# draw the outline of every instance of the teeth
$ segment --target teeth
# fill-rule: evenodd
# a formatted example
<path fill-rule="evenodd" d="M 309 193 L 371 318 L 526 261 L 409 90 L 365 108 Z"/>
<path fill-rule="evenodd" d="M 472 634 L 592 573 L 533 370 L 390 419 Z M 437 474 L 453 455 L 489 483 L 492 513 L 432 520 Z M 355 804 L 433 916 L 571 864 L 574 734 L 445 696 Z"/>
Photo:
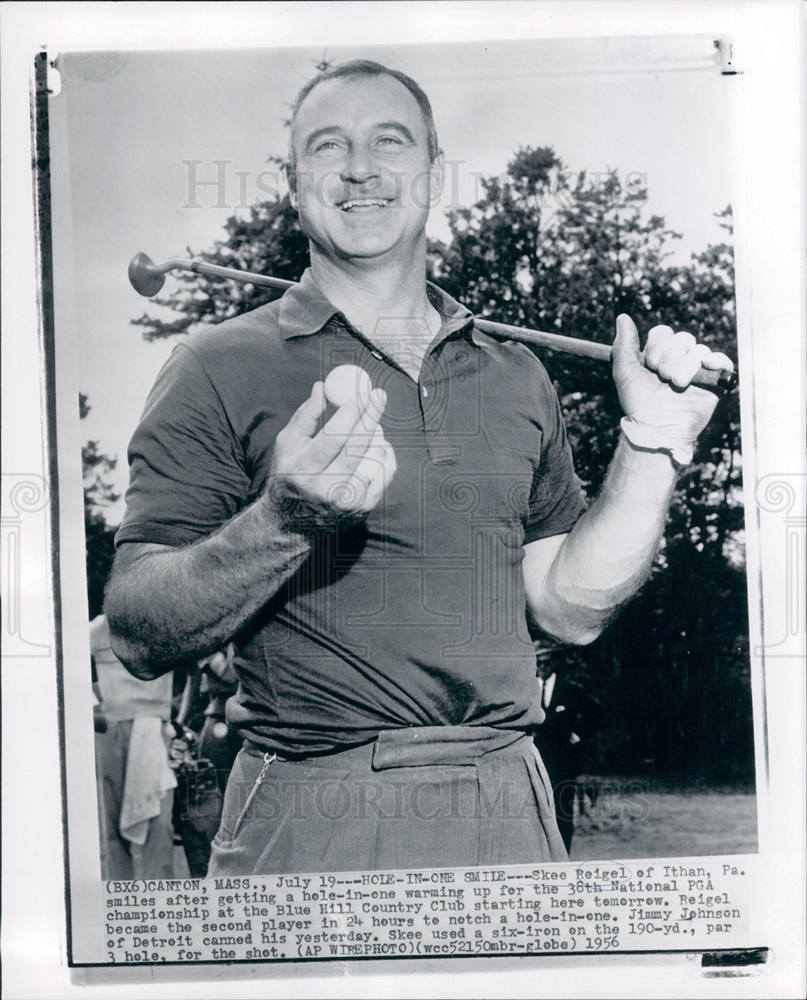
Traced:
<path fill-rule="evenodd" d="M 388 203 L 389 199 L 366 198 L 364 199 L 352 199 L 342 202 L 339 207 L 345 211 L 355 207 L 368 207 L 366 206 L 384 207 Z"/>

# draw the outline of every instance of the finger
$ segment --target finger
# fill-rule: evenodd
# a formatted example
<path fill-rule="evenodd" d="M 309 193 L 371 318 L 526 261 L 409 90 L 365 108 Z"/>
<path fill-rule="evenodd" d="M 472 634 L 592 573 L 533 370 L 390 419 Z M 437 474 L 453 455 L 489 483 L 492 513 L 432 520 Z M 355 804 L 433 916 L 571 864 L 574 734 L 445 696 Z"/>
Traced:
<path fill-rule="evenodd" d="M 357 429 L 353 432 L 343 448 L 325 470 L 329 476 L 334 476 L 348 478 L 355 475 L 361 464 L 368 455 L 372 457 L 384 444 L 383 431 L 379 424 L 372 434 L 366 432 L 357 424 Z"/>
<path fill-rule="evenodd" d="M 614 377 L 619 380 L 628 375 L 630 369 L 641 364 L 640 357 L 638 331 L 632 319 L 626 314 L 621 314 L 617 317 L 616 326 L 616 334 L 613 344 L 612 360 Z"/>
<path fill-rule="evenodd" d="M 693 344 L 689 350 L 670 360 L 667 377 L 672 384 L 679 388 L 686 388 L 691 382 L 694 377 L 700 370 L 703 357 L 711 352 L 706 346 L 695 343 L 693 337 Z"/>
<path fill-rule="evenodd" d="M 363 398 L 363 408 L 360 417 L 360 422 L 363 428 L 370 433 L 373 433 L 379 425 L 387 403 L 387 393 L 382 389 L 375 389 Z"/>
<path fill-rule="evenodd" d="M 323 430 L 329 436 L 347 439 L 355 429 L 357 424 L 361 424 L 361 429 L 370 435 L 374 433 L 384 411 L 387 399 L 386 391 L 380 389 L 374 389 L 364 401 L 357 397 L 353 397 L 339 407 L 336 412 L 324 426 Z"/>
<path fill-rule="evenodd" d="M 359 420 L 362 409 L 358 399 L 352 398 L 341 405 L 313 439 L 306 451 L 306 464 L 314 471 L 324 470 L 337 458 L 359 428 Z"/>
<path fill-rule="evenodd" d="M 369 439 L 366 447 L 362 447 L 360 460 L 356 466 L 353 474 L 358 476 L 369 482 L 377 472 L 380 461 L 383 459 L 387 445 L 380 425 Z"/>
<path fill-rule="evenodd" d="M 366 405 L 354 399 L 341 406 L 312 443 L 310 456 L 321 462 L 321 467 L 331 473 L 352 474 L 373 441 L 373 436 L 380 427 L 380 421 L 386 402 L 386 394 L 383 390 L 374 389 Z"/>
<path fill-rule="evenodd" d="M 365 500 L 368 484 L 353 476 L 324 474 L 319 477 L 319 490 L 317 495 L 322 497 L 326 506 L 336 511 L 347 512 L 356 512 L 360 511 Z"/>
<path fill-rule="evenodd" d="M 232 670 L 232 664 L 225 651 L 218 651 L 209 658 L 207 665 L 210 669 L 219 679 L 224 680 Z"/>
<path fill-rule="evenodd" d="M 390 484 L 397 470 L 397 462 L 393 447 L 387 441 L 382 439 L 382 445 L 373 447 L 357 471 L 362 473 L 366 471 L 370 473 L 370 477 L 366 490 L 365 498 L 362 509 L 365 513 L 377 505 L 381 497 Z"/>
<path fill-rule="evenodd" d="M 697 341 L 691 333 L 685 331 L 681 331 L 663 339 L 658 349 L 654 367 L 659 377 L 665 380 L 679 384 L 678 375 L 689 368 L 684 359 L 697 347 Z"/>
<path fill-rule="evenodd" d="M 728 356 L 721 352 L 712 351 L 707 349 L 707 353 L 702 358 L 701 363 L 704 368 L 711 370 L 725 370 L 730 372 L 734 372 L 734 363 Z"/>
<path fill-rule="evenodd" d="M 645 366 L 654 371 L 658 371 L 664 354 L 674 336 L 674 331 L 669 326 L 659 325 L 649 330 L 644 356 Z"/>
<path fill-rule="evenodd" d="M 334 472 L 341 462 L 341 458 L 330 467 L 326 474 L 332 485 L 328 490 L 328 503 L 345 510 L 367 511 L 374 507 L 395 470 L 394 452 L 385 440 L 380 426 L 369 440 L 360 444 L 351 443 L 346 448 L 358 461 L 349 474 L 342 471 Z"/>
<path fill-rule="evenodd" d="M 235 646 L 232 642 L 227 645 L 225 652 L 226 662 L 222 678 L 232 681 L 236 680 L 235 666 L 234 662 L 235 658 Z"/>
<path fill-rule="evenodd" d="M 324 393 L 324 384 L 320 381 L 316 381 L 313 386 L 310 396 L 296 410 L 281 433 L 288 430 L 297 435 L 312 438 L 316 432 L 317 422 L 327 406 Z"/>
<path fill-rule="evenodd" d="M 207 659 L 207 666 L 216 673 L 220 672 L 226 665 L 226 657 L 224 651 L 217 651 Z"/>

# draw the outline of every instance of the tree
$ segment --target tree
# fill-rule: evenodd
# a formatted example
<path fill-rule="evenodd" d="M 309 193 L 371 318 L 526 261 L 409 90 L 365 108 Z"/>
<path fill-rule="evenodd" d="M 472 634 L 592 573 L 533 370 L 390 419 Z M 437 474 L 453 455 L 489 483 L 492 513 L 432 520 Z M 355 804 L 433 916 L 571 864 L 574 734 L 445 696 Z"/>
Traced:
<path fill-rule="evenodd" d="M 247 217 L 231 216 L 225 224 L 226 239 L 216 241 L 213 249 L 195 254 L 188 247 L 188 254 L 209 263 L 269 274 L 296 281 L 309 263 L 308 242 L 300 227 L 296 212 L 291 206 L 288 196 L 278 196 L 251 206 Z M 187 332 L 199 323 L 216 323 L 257 307 L 282 295 L 279 290 L 253 284 L 213 279 L 193 273 L 177 272 L 176 276 L 179 286 L 167 296 L 153 299 L 157 305 L 166 306 L 181 315 L 175 321 L 165 321 L 144 313 L 132 323 L 142 328 L 144 338 L 149 341 Z"/>
<path fill-rule="evenodd" d="M 599 737 L 599 765 L 624 772 L 650 761 L 656 773 L 750 780 L 753 770 L 742 541 L 741 470 L 737 392 L 728 395 L 698 446 L 697 461 L 682 476 L 672 506 L 664 544 L 645 588 L 601 639 L 585 653 L 566 652 L 566 669 L 602 695 L 615 722 Z M 519 149 L 502 176 L 485 179 L 477 203 L 449 213 L 450 241 L 430 246 L 430 269 L 435 280 L 477 312 L 509 322 L 610 343 L 618 313 L 627 311 L 644 330 L 658 323 L 687 328 L 714 348 L 735 352 L 733 254 L 728 240 L 692 256 L 687 266 L 669 263 L 673 242 L 680 238 L 660 217 L 646 213 L 647 191 L 643 186 L 624 183 L 615 170 L 601 176 L 571 175 L 550 148 Z M 539 352 L 560 394 L 579 475 L 591 498 L 598 492 L 618 436 L 619 406 L 607 366 L 547 351 Z M 717 215 L 728 236 L 732 232 L 729 208 Z"/>
<path fill-rule="evenodd" d="M 595 746 L 598 766 L 619 772 L 634 772 L 646 762 L 658 775 L 751 781 L 753 768 L 742 546 L 741 469 L 738 398 L 735 391 L 726 397 L 699 446 L 695 463 L 682 475 L 671 510 L 666 538 L 645 588 L 592 648 L 564 653 L 565 669 L 605 700 L 610 721 Z M 681 264 L 670 263 L 673 244 L 681 237 L 660 216 L 647 214 L 647 188 L 622 179 L 616 170 L 598 176 L 570 172 L 551 148 L 518 149 L 503 175 L 481 179 L 481 197 L 473 205 L 449 212 L 450 240 L 429 243 L 429 276 L 481 316 L 609 343 L 620 311 L 631 314 L 642 331 L 660 322 L 688 329 L 714 347 L 733 353 L 735 332 L 730 208 L 718 214 L 728 238 Z M 539 351 L 561 397 L 578 472 L 590 497 L 598 492 L 617 439 L 620 410 L 607 365 L 550 351 Z M 296 280 L 308 263 L 307 243 L 287 197 L 254 205 L 248 217 L 228 219 L 224 237 L 202 259 Z M 179 314 L 172 323 L 144 315 L 135 321 L 148 339 L 186 332 L 199 322 L 217 322 L 278 296 L 274 290 L 183 274 L 179 288 L 157 302 Z"/>
<path fill-rule="evenodd" d="M 116 466 L 116 459 L 101 453 L 97 440 L 89 440 L 81 449 L 83 479 L 87 585 L 90 619 L 102 612 L 104 589 L 111 569 L 114 552 L 114 529 L 107 524 L 104 509 L 119 499 L 119 495 L 105 478 Z M 79 393 L 79 419 L 84 419 L 90 412 L 87 396 Z"/>

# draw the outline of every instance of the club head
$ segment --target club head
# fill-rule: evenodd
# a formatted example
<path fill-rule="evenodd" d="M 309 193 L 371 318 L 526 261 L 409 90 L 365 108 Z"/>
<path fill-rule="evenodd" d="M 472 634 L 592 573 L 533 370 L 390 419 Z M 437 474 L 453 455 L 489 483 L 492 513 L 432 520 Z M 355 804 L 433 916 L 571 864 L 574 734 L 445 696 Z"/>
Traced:
<path fill-rule="evenodd" d="M 165 274 L 157 269 L 150 257 L 143 252 L 139 252 L 131 260 L 128 267 L 128 275 L 130 283 L 135 290 L 143 296 L 150 297 L 158 293 L 162 288 L 165 282 Z"/>

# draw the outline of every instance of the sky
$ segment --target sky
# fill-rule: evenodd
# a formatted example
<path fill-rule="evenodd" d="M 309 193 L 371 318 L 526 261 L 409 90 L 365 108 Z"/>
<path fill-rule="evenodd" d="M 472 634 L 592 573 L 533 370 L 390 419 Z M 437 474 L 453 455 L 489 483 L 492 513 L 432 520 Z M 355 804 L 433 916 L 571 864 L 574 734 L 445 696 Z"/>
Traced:
<path fill-rule="evenodd" d="M 314 74 L 316 61 L 370 57 L 410 73 L 429 94 L 449 168 L 444 201 L 432 211 L 429 235 L 446 238 L 445 207 L 469 203 L 477 196 L 479 176 L 500 173 L 520 145 L 551 145 L 571 170 L 644 175 L 650 193 L 649 208 L 684 236 L 674 250 L 680 260 L 722 237 L 712 215 L 731 201 L 726 79 L 716 69 L 708 36 L 630 39 L 539 40 L 324 49 L 296 48 L 207 52 L 64 52 L 58 58 L 62 92 L 50 99 L 58 391 L 85 392 L 93 409 L 81 426 L 82 439 L 98 439 L 102 451 L 119 459 L 112 481 L 122 494 L 127 483 L 126 448 L 151 384 L 176 340 L 147 343 L 130 321 L 144 312 L 160 312 L 128 286 L 127 262 L 139 250 L 158 260 L 208 248 L 221 234 L 226 218 L 285 185 L 268 156 L 283 154 L 287 141 L 286 117 L 297 90 Z M 122 500 L 106 513 L 113 525 L 122 515 Z M 59 351 L 73 362 L 60 370 L 72 372 L 60 379 Z"/>

